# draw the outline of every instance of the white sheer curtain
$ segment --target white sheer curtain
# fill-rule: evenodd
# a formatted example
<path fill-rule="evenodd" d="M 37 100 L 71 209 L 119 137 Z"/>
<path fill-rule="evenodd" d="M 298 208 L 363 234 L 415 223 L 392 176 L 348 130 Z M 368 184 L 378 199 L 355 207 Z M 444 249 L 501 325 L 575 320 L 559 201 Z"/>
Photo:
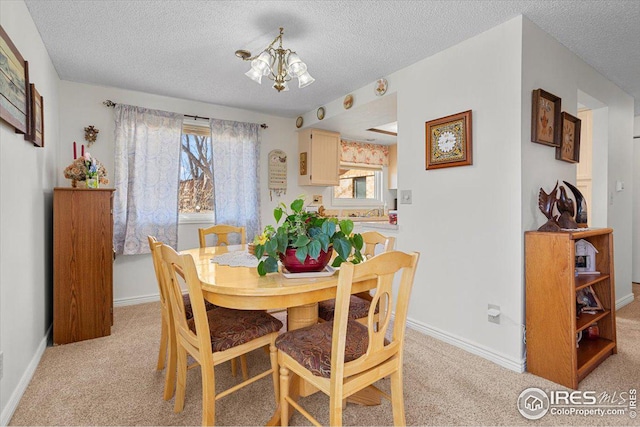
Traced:
<path fill-rule="evenodd" d="M 213 157 L 214 193 L 216 223 L 246 227 L 248 241 L 252 240 L 261 230 L 260 223 L 259 170 L 260 133 L 258 124 L 211 119 Z"/>
<path fill-rule="evenodd" d="M 183 116 L 175 113 L 152 110 L 134 106 L 118 104 L 115 108 L 115 179 L 114 210 L 114 243 L 117 254 L 141 254 L 150 252 L 147 239 L 147 235 L 153 235 L 161 241 L 174 247 L 177 247 L 179 173 L 180 145 Z"/>

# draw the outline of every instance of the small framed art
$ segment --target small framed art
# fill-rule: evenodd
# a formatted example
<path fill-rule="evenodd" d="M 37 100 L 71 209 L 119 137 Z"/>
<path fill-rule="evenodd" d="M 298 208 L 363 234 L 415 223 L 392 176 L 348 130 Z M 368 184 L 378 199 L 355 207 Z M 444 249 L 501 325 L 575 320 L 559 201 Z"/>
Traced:
<path fill-rule="evenodd" d="M 34 84 L 30 84 L 30 105 L 32 117 L 29 124 L 29 130 L 28 134 L 25 134 L 25 139 L 32 142 L 35 146 L 44 147 L 44 113 L 43 98 L 36 89 Z"/>
<path fill-rule="evenodd" d="M 532 97 L 532 117 L 531 140 L 534 142 L 555 147 L 559 147 L 561 134 L 561 98 L 556 96 L 541 89 L 533 90 Z"/>
<path fill-rule="evenodd" d="M 556 159 L 572 163 L 579 163 L 581 120 L 563 111 L 561 117 L 562 129 L 560 146 L 556 148 Z"/>
<path fill-rule="evenodd" d="M 426 137 L 426 169 L 433 169 L 457 166 L 472 165 L 472 111 L 468 110 L 460 113 L 430 121 L 425 123 Z"/>

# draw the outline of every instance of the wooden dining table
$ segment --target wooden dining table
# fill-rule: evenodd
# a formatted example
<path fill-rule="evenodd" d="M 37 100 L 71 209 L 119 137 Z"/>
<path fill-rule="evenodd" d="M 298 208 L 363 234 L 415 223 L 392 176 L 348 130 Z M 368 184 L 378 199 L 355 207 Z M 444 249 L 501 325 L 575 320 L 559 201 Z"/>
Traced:
<path fill-rule="evenodd" d="M 318 323 L 318 302 L 336 297 L 338 273 L 325 277 L 286 278 L 282 273 L 272 273 L 260 277 L 255 267 L 222 265 L 211 261 L 213 257 L 233 251 L 247 251 L 247 245 L 234 245 L 191 249 L 181 251 L 182 254 L 190 254 L 194 259 L 205 299 L 213 304 L 228 308 L 258 310 L 287 309 L 287 330 L 293 330 Z M 348 401 L 366 405 L 380 405 L 380 395 L 374 388 L 367 388 L 350 397 Z M 307 396 L 318 391 L 309 385 L 295 379 L 292 383 L 292 397 Z M 371 282 L 364 281 L 353 284 L 352 293 L 367 292 L 372 286 Z M 267 425 L 279 425 L 279 408 Z"/>

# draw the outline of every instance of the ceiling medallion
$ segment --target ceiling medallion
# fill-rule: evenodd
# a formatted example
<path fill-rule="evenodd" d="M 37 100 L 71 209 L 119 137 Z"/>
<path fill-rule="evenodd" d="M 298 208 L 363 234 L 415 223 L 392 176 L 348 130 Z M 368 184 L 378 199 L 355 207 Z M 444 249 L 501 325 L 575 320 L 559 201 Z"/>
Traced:
<path fill-rule="evenodd" d="M 375 93 L 377 96 L 381 96 L 385 94 L 387 90 L 388 84 L 387 80 L 383 78 L 376 80 L 375 87 Z"/>
<path fill-rule="evenodd" d="M 280 34 L 261 53 L 253 57 L 250 52 L 246 50 L 238 50 L 234 53 L 237 57 L 245 61 L 251 61 L 251 69 L 245 75 L 259 84 L 261 84 L 262 77 L 265 76 L 274 81 L 273 87 L 279 92 L 289 90 L 288 83 L 294 77 L 298 79 L 299 88 L 303 88 L 313 83 L 316 80 L 307 72 L 307 66 L 299 57 L 296 52 L 289 49 L 284 49 L 282 45 L 283 27 L 280 27 Z M 279 42 L 278 46 L 274 48 L 275 42 Z"/>

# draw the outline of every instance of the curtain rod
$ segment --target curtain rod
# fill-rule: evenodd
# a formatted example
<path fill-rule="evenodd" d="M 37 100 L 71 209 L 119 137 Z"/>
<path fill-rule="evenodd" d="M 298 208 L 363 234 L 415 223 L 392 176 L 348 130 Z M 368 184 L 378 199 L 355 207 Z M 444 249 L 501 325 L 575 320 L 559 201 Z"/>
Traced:
<path fill-rule="evenodd" d="M 196 115 L 183 114 L 184 117 L 188 117 L 197 120 L 197 119 L 210 120 L 210 118 Z M 102 104 L 108 107 L 115 107 L 117 104 L 110 100 L 105 100 Z M 259 126 L 263 129 L 267 129 L 268 125 L 264 123 L 263 123 Z"/>

